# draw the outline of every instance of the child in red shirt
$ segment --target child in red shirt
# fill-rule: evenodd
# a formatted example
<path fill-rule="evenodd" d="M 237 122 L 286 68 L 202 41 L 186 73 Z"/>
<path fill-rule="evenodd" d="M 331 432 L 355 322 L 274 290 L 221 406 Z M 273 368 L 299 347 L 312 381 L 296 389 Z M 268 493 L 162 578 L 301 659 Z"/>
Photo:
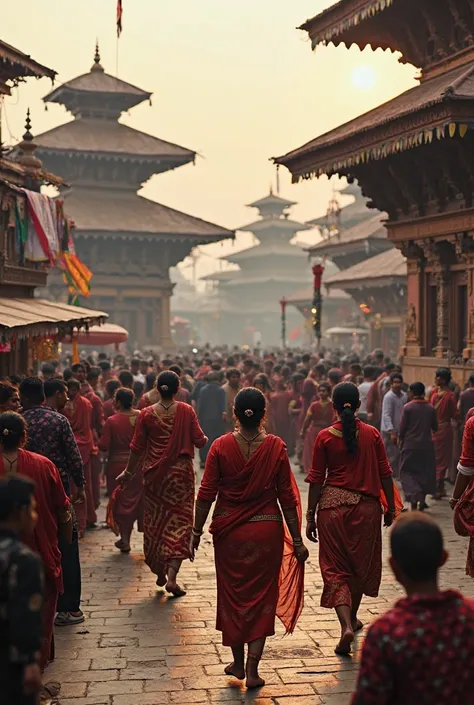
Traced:
<path fill-rule="evenodd" d="M 472 667 L 472 655 L 474 651 L 474 603 L 455 591 L 440 592 L 438 584 L 438 570 L 448 560 L 440 528 L 433 520 L 424 514 L 412 512 L 401 516 L 392 530 L 390 564 L 397 580 L 405 588 L 407 595 L 369 628 L 363 650 L 358 683 L 351 705 L 421 705 L 421 703 L 459 705 L 474 705 L 474 673 Z"/>

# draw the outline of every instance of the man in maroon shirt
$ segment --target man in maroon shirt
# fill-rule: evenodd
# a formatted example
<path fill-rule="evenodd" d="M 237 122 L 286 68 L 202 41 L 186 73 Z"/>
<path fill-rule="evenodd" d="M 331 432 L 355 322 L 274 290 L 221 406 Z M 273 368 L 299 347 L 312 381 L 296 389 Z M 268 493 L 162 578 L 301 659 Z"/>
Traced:
<path fill-rule="evenodd" d="M 358 684 L 351 705 L 418 705 L 422 703 L 458 705 L 474 705 L 472 658 L 474 651 L 474 603 L 455 591 L 440 592 L 438 582 L 438 570 L 448 560 L 440 528 L 432 519 L 422 513 L 409 513 L 401 516 L 392 530 L 390 563 L 396 579 L 408 594 L 369 628 L 362 655 Z"/>

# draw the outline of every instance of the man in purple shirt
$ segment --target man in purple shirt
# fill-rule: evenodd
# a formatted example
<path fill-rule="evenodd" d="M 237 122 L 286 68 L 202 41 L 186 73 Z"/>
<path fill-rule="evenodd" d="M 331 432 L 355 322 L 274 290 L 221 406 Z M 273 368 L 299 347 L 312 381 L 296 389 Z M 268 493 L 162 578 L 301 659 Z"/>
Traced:
<path fill-rule="evenodd" d="M 84 487 L 85 483 L 82 459 L 69 421 L 61 412 L 68 400 L 66 384 L 60 379 L 47 380 L 44 384 L 40 378 L 32 377 L 23 380 L 20 386 L 20 396 L 26 422 L 28 426 L 28 436 L 26 449 L 49 458 L 58 468 L 66 494 L 71 498 L 71 480 L 77 488 L 77 496 L 76 503 L 84 501 L 85 494 Z M 64 587 L 64 593 L 59 596 L 57 608 L 58 612 L 55 622 L 56 626 L 74 625 L 84 622 L 84 616 L 80 608 L 81 592 L 81 575 L 77 529 L 74 527 L 72 543 L 68 543 L 63 537 L 59 536 L 59 546 L 62 556 L 62 564 Z"/>

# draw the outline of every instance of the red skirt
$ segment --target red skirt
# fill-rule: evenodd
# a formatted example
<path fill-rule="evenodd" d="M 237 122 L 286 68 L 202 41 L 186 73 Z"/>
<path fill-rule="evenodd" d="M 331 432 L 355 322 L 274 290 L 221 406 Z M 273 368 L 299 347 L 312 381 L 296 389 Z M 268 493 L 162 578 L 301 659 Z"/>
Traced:
<path fill-rule="evenodd" d="M 470 538 L 467 557 L 466 574 L 472 578 L 474 578 L 474 538 Z"/>
<path fill-rule="evenodd" d="M 122 487 L 117 487 L 110 497 L 107 509 L 107 524 L 113 530 L 116 535 L 127 534 L 131 533 L 135 522 L 137 522 L 139 532 L 143 532 L 143 477 L 140 470 L 136 470 L 129 482 Z"/>
<path fill-rule="evenodd" d="M 382 512 L 380 500 L 363 497 L 358 504 L 319 510 L 317 525 L 319 537 L 319 560 L 324 586 L 321 601 L 321 607 L 332 608 L 342 605 L 352 606 L 352 594 L 364 594 L 371 597 L 378 597 L 382 574 L 382 547 L 381 524 Z"/>
<path fill-rule="evenodd" d="M 217 617 L 216 628 L 223 633 L 223 646 L 236 646 L 250 642 L 260 638 L 271 636 L 275 633 L 275 621 L 279 590 L 279 576 L 282 562 L 284 535 L 283 522 L 274 520 L 251 521 L 240 525 L 215 544 L 215 559 L 217 582 Z"/>
<path fill-rule="evenodd" d="M 192 457 L 181 457 L 176 461 L 175 465 L 167 470 L 161 481 L 154 480 L 152 471 L 144 476 L 143 508 L 144 512 L 144 546 L 145 562 L 156 575 L 165 573 L 169 561 L 173 559 L 186 559 L 190 557 L 189 548 L 193 523 L 195 483 L 195 477 Z"/>
<path fill-rule="evenodd" d="M 453 454 L 453 444 L 454 442 L 453 429 L 450 422 L 443 422 L 439 427 L 438 431 L 433 435 L 436 457 L 436 473 L 438 481 L 444 480 L 452 462 Z"/>

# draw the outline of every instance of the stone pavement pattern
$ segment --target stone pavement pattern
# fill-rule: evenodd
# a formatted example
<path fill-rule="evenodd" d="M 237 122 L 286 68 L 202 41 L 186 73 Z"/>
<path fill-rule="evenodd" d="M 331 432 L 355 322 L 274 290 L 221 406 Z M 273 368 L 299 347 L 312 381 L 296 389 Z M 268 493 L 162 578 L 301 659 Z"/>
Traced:
<path fill-rule="evenodd" d="M 220 633 L 215 631 L 216 592 L 212 545 L 209 534 L 205 533 L 195 564 L 186 562 L 181 573 L 181 582 L 188 590 L 187 596 L 180 599 L 169 598 L 155 588 L 153 577 L 143 561 L 141 535 L 134 534 L 133 549 L 131 555 L 121 555 L 114 546 L 115 537 L 108 530 L 98 529 L 89 533 L 81 543 L 81 557 L 83 573 L 83 609 L 87 618 L 83 626 L 56 628 L 56 661 L 46 670 L 45 681 L 58 680 L 61 684 L 60 705 L 150 705 L 213 704 L 236 705 L 244 703 L 256 705 L 348 705 L 355 682 L 362 635 L 356 639 L 354 658 L 335 657 L 333 650 L 339 636 L 338 622 L 334 612 L 319 607 L 322 586 L 317 557 L 317 546 L 310 545 L 311 554 L 306 569 L 305 608 L 293 636 L 283 638 L 283 630 L 279 624 L 276 636 L 268 640 L 260 670 L 267 684 L 259 691 L 247 691 L 240 682 L 223 674 L 224 666 L 230 662 L 230 650 L 221 646 Z M 474 595 L 474 582 L 465 575 L 467 540 L 457 537 L 452 529 L 450 508 L 445 502 L 432 504 L 431 515 L 441 523 L 450 557 L 442 576 L 442 586 L 461 590 L 466 595 Z M 376 599 L 364 598 L 359 616 L 367 625 L 403 594 L 386 564 L 388 531 L 384 530 L 384 574 L 380 596 Z M 306 502 L 307 485 L 300 481 L 304 507 Z"/>

